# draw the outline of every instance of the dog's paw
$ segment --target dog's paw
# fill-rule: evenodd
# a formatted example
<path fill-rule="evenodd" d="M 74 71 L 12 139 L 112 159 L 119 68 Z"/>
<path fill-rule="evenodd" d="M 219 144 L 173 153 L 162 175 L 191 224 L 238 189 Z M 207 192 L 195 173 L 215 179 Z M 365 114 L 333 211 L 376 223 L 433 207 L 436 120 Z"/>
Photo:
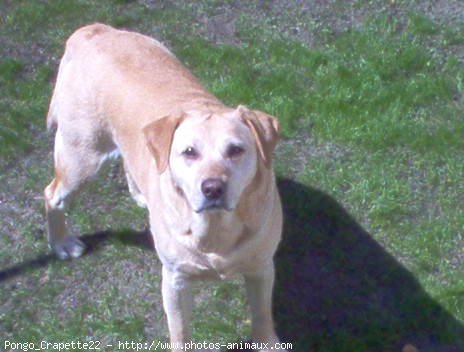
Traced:
<path fill-rule="evenodd" d="M 53 252 L 54 251 L 60 260 L 65 260 L 80 257 L 84 252 L 86 247 L 84 243 L 76 237 L 72 236 L 69 236 L 64 238 L 62 242 L 52 245 Z"/>

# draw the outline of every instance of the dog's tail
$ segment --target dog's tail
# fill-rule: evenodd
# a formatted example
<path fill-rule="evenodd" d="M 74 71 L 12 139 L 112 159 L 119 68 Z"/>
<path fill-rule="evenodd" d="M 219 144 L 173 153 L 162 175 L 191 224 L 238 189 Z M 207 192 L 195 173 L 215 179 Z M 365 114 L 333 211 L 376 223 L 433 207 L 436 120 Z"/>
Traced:
<path fill-rule="evenodd" d="M 57 128 L 58 123 L 57 120 L 54 106 L 53 102 L 53 98 L 52 98 L 47 116 L 46 121 L 47 132 L 48 130 L 49 132 Z"/>
<path fill-rule="evenodd" d="M 55 86 L 50 102 L 49 109 L 47 115 L 46 122 L 47 130 L 50 131 L 55 129 L 58 125 L 58 119 L 59 111 L 60 99 L 58 95 L 62 94 L 62 82 L 64 78 L 65 74 L 66 68 L 70 61 L 69 54 L 65 53 L 62 58 L 59 65 Z"/>
<path fill-rule="evenodd" d="M 47 115 L 46 119 L 46 123 L 47 131 L 51 131 L 57 128 L 58 124 L 58 120 L 59 100 L 57 96 L 59 94 L 62 77 L 61 78 L 64 64 L 64 56 L 60 63 L 53 93 L 51 98 Z"/>

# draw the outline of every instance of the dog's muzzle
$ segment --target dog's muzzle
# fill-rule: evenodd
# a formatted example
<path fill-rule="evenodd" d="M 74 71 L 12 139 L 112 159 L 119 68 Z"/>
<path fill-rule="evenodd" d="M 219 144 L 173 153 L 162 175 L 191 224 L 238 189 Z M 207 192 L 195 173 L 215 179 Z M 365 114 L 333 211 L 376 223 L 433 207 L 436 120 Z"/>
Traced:
<path fill-rule="evenodd" d="M 209 178 L 202 182 L 201 186 L 201 190 L 203 194 L 208 201 L 215 201 L 222 198 L 225 193 L 226 184 L 221 180 L 217 178 Z"/>
<path fill-rule="evenodd" d="M 196 212 L 200 212 L 206 210 L 217 210 L 221 209 L 230 210 L 226 205 L 225 198 L 227 184 L 220 179 L 216 178 L 209 178 L 202 182 L 201 187 L 201 191 L 204 197 L 204 201 L 202 205 Z"/>

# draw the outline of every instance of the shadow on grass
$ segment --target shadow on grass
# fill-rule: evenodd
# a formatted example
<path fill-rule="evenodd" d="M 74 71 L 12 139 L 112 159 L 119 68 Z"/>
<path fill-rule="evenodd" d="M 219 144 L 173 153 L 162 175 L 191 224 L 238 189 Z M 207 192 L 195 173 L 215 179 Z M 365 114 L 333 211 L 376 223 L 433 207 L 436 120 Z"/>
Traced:
<path fill-rule="evenodd" d="M 85 255 L 90 255 L 101 250 L 110 241 L 118 241 L 124 244 L 154 251 L 154 246 L 151 234 L 148 229 L 141 231 L 128 230 L 114 231 L 103 231 L 83 236 L 79 238 L 85 243 L 86 247 Z M 45 267 L 51 263 L 59 260 L 53 253 L 40 255 L 30 260 L 16 264 L 5 269 L 0 270 L 0 283 L 7 280 L 23 274 L 30 271 Z"/>
<path fill-rule="evenodd" d="M 105 231 L 81 237 L 81 241 L 82 239 L 86 245 L 86 255 L 88 255 L 98 251 L 109 241 L 118 241 L 126 245 L 138 247 L 140 248 L 154 251 L 154 245 L 152 237 L 150 232 L 148 228 L 141 231 L 136 231 L 128 229 L 117 231 Z"/>
<path fill-rule="evenodd" d="M 405 345 L 410 344 L 422 351 L 446 352 L 451 351 L 464 351 L 464 328 L 423 290 L 413 275 L 409 272 L 380 246 L 337 202 L 324 193 L 287 179 L 281 179 L 279 183 L 285 217 L 283 239 L 276 255 L 276 281 L 274 293 L 274 312 L 277 332 L 283 342 L 293 342 L 293 351 L 401 351 Z"/>
<path fill-rule="evenodd" d="M 58 260 L 53 254 L 44 254 L 35 258 L 9 267 L 5 269 L 0 270 L 0 283 L 7 280 L 23 274 L 32 270 L 40 268 L 47 266 L 51 262 Z"/>

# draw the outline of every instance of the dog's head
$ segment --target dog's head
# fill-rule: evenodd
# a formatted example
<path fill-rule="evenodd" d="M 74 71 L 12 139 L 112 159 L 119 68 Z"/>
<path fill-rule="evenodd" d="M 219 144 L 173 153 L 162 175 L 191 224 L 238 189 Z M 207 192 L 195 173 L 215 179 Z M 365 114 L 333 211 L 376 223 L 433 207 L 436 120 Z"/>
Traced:
<path fill-rule="evenodd" d="M 272 154 L 278 139 L 279 124 L 276 118 L 261 112 L 250 110 L 240 105 L 236 110 L 229 110 L 222 113 L 213 113 L 197 111 L 184 112 L 165 117 L 150 124 L 144 128 L 147 144 L 156 161 L 159 174 L 169 170 L 176 186 L 182 193 L 194 211 L 199 212 L 210 210 L 233 210 L 237 205 L 244 190 L 252 181 L 260 164 L 266 168 L 270 168 Z"/>

